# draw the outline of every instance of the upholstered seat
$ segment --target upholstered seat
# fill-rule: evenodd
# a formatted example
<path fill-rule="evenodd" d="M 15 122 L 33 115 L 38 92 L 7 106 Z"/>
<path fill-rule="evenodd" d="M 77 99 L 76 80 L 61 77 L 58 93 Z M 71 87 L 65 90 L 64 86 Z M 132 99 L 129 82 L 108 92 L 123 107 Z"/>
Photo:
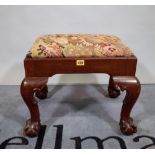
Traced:
<path fill-rule="evenodd" d="M 115 36 L 105 35 L 101 35 L 81 34 L 56 34 L 54 35 L 47 35 L 39 37 L 35 42 L 27 55 L 28 57 L 37 58 L 45 58 L 62 57 L 66 58 L 71 57 L 100 57 L 121 56 L 129 56 L 133 55 L 131 50 L 117 37 Z"/>

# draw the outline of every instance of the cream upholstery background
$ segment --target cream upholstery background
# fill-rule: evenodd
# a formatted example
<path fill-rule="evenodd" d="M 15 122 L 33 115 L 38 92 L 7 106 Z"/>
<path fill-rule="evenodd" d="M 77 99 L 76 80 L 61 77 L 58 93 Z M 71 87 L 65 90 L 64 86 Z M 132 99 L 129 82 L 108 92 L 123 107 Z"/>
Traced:
<path fill-rule="evenodd" d="M 141 82 L 147 84 L 151 83 L 155 83 L 155 6 L 0 6 L 0 85 L 9 85 L 20 84 L 20 83 L 24 76 L 23 60 L 27 52 L 36 38 L 40 35 L 56 33 L 96 33 L 113 34 L 118 36 L 132 48 L 134 52 L 138 59 L 137 75 Z M 103 74 L 95 74 L 87 75 L 81 74 L 75 75 L 56 75 L 51 78 L 49 82 L 51 84 L 60 84 L 64 83 L 68 84 L 73 83 L 81 84 L 90 83 L 94 83 L 98 84 L 107 83 L 108 76 Z"/>

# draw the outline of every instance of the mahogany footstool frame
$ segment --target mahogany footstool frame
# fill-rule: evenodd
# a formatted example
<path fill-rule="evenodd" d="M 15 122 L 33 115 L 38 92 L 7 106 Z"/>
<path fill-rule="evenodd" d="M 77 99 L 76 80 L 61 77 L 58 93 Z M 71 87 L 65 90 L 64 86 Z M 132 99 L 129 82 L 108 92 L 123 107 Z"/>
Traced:
<path fill-rule="evenodd" d="M 26 125 L 24 129 L 25 134 L 30 137 L 37 136 L 41 126 L 39 110 L 37 102 L 35 98 L 44 99 L 47 97 L 48 90 L 47 83 L 49 78 L 56 74 L 62 74 L 83 73 L 106 73 L 110 75 L 109 84 L 108 89 L 109 97 L 114 98 L 118 97 L 120 95 L 120 91 L 126 91 L 126 95 L 123 101 L 123 104 L 121 112 L 120 121 L 119 125 L 121 130 L 123 134 L 130 135 L 136 132 L 137 130 L 136 126 L 133 122 L 133 120 L 130 116 L 131 111 L 139 95 L 140 91 L 140 82 L 135 76 L 137 59 L 134 55 L 129 57 L 116 57 L 94 58 L 81 58 L 83 59 L 77 58 L 28 58 L 26 57 L 24 61 L 25 71 L 25 77 L 21 85 L 21 94 L 30 112 L 30 119 L 26 120 Z"/>

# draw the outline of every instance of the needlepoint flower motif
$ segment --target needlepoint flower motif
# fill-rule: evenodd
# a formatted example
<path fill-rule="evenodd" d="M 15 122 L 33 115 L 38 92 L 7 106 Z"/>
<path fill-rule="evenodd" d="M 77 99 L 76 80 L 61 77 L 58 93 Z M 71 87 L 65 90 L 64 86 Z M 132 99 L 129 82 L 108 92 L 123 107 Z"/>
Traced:
<path fill-rule="evenodd" d="M 121 56 L 133 56 L 132 52 L 119 38 L 115 36 L 98 34 L 97 35 L 85 34 L 55 34 L 51 35 L 47 35 L 39 37 L 35 42 L 27 55 L 29 57 L 39 57 L 43 58 L 44 57 L 48 58 L 59 57 L 100 57 Z"/>

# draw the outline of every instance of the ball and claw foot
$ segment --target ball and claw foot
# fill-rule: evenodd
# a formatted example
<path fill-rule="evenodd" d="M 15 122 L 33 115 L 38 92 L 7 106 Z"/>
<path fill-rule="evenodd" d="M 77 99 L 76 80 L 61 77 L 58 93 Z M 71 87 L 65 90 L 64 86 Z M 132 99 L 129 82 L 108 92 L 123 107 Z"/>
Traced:
<path fill-rule="evenodd" d="M 38 134 L 40 130 L 40 125 L 41 127 L 40 122 L 31 122 L 30 118 L 29 120 L 26 121 L 26 124 L 24 130 L 24 135 L 28 136 L 29 137 L 36 137 Z"/>
<path fill-rule="evenodd" d="M 36 93 L 36 97 L 40 98 L 38 99 L 43 99 L 47 98 L 48 91 L 48 87 L 46 85 L 45 87 L 40 90 L 42 91 L 37 91 Z"/>
<path fill-rule="evenodd" d="M 123 134 L 127 135 L 131 135 L 137 132 L 137 128 L 135 124 L 134 125 L 133 120 L 130 116 L 130 118 L 126 120 L 121 120 L 120 123 L 120 128 Z"/>

